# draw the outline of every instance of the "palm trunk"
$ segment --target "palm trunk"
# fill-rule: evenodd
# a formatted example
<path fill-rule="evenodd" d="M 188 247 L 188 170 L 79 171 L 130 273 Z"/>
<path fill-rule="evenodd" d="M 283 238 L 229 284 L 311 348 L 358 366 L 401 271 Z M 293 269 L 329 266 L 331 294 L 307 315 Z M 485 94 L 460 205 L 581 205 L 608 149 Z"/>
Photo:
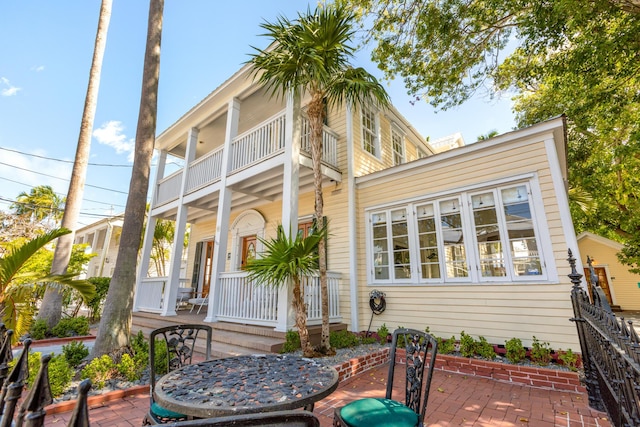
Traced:
<path fill-rule="evenodd" d="M 323 227 L 323 198 L 321 166 L 323 146 L 322 135 L 323 129 L 324 107 L 323 97 L 321 92 L 314 92 L 308 110 L 311 138 L 312 163 L 313 167 L 315 196 L 315 209 L 316 227 Z M 322 322 L 321 333 L 321 339 L 319 351 L 324 354 L 331 354 L 329 314 L 327 274 L 326 243 L 326 239 L 321 239 L 318 245 L 318 256 L 319 272 L 321 299 Z"/>
<path fill-rule="evenodd" d="M 105 302 L 102 316 L 93 350 L 92 357 L 103 355 L 129 345 L 136 277 L 136 266 L 144 222 L 151 160 L 155 141 L 157 110 L 157 98 L 159 78 L 161 37 L 164 0 L 150 0 L 148 27 L 144 65 L 141 100 L 136 136 L 134 161 L 118 254 L 114 273 Z"/>
<path fill-rule="evenodd" d="M 314 357 L 314 350 L 310 343 L 309 334 L 306 322 L 307 318 L 306 306 L 304 303 L 304 291 L 300 282 L 300 277 L 294 277 L 293 298 L 292 304 L 295 314 L 295 323 L 299 333 L 302 352 L 304 357 Z"/>
<path fill-rule="evenodd" d="M 51 274 L 62 274 L 66 272 L 71 255 L 73 243 L 83 197 L 86 175 L 91 143 L 91 137 L 97 104 L 101 71 L 112 7 L 112 0 L 102 0 L 91 68 L 75 158 L 63 216 L 61 226 L 73 231 L 57 239 L 51 270 Z M 46 321 L 49 328 L 54 326 L 61 320 L 63 296 L 57 289 L 47 286 L 38 317 Z"/>

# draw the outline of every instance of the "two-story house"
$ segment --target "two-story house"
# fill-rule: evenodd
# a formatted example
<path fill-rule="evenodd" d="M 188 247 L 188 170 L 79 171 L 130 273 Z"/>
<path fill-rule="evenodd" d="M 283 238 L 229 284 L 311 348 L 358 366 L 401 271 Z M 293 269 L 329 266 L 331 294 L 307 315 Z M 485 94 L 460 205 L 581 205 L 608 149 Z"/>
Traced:
<path fill-rule="evenodd" d="M 567 248 L 578 249 L 568 207 L 565 128 L 563 117 L 438 154 L 393 107 L 381 111 L 370 105 L 349 105 L 328 111 L 323 141 L 323 190 L 329 230 L 328 255 L 331 322 L 345 322 L 352 331 L 366 330 L 373 316 L 371 331 L 385 323 L 391 330 L 398 326 L 428 328 L 438 336 L 458 336 L 462 330 L 498 344 L 517 336 L 528 346 L 533 335 L 555 347 L 579 349 L 572 318 Z M 156 144 L 160 159 L 139 271 L 147 271 L 154 221 L 161 218 L 176 221 L 176 245 L 181 245 L 187 222 L 191 227 L 186 281 L 207 299 L 205 322 L 230 322 L 268 327 L 283 332 L 293 327 L 289 290 L 259 287 L 248 281 L 242 265 L 261 252 L 260 240 L 274 235 L 278 223 L 303 232 L 311 225 L 314 201 L 305 99 L 274 99 L 252 80 L 250 67 L 245 66 L 158 136 Z M 174 316 L 181 278 L 179 257 L 172 258 L 167 278 L 138 277 L 134 310 Z M 310 325 L 321 319 L 317 279 L 305 278 Z M 374 317 L 369 306 L 371 290 L 385 292 L 386 311 Z M 184 158 L 184 167 L 175 173 L 164 175 L 167 157 Z"/>

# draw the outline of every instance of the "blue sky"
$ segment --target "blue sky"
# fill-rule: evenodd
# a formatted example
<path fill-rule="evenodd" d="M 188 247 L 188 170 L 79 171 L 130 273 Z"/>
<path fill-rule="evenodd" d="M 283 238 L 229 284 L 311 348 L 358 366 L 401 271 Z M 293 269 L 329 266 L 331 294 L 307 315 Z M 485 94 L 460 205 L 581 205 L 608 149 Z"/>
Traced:
<path fill-rule="evenodd" d="M 66 194 L 76 147 L 91 61 L 100 6 L 100 0 L 27 0 L 0 2 L 0 210 L 7 211 L 18 194 L 38 185 L 51 185 L 62 197 Z M 162 41 L 157 133 L 161 132 L 239 69 L 248 58 L 252 46 L 265 47 L 269 41 L 261 36 L 260 22 L 271 21 L 281 14 L 291 18 L 316 2 L 299 0 L 244 0 L 229 2 L 205 0 L 166 0 Z M 131 151 L 134 144 L 139 102 L 149 2 L 145 0 L 114 0 L 104 60 L 88 171 L 80 225 L 86 225 L 112 212 L 117 213 L 124 210 L 131 172 Z M 510 100 L 473 99 L 459 108 L 437 113 L 425 103 L 411 104 L 399 79 L 385 84 L 395 106 L 424 135 L 434 139 L 460 131 L 468 143 L 494 129 L 501 133 L 511 130 L 514 126 Z M 354 65 L 363 66 L 376 75 L 381 76 L 364 51 L 356 56 Z"/>

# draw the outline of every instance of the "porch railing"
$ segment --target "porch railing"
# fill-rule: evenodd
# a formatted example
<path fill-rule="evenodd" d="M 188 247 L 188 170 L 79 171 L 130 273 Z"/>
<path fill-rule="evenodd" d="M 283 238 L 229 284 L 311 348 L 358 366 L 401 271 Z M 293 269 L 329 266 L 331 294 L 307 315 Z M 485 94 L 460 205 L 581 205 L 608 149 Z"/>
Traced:
<path fill-rule="evenodd" d="M 220 296 L 218 308 L 218 317 L 222 320 L 233 322 L 247 323 L 259 325 L 271 326 L 275 326 L 277 319 L 278 290 L 270 287 L 255 285 L 247 280 L 247 272 L 228 272 L 221 274 L 220 281 Z"/>
<path fill-rule="evenodd" d="M 180 193 L 180 187 L 182 183 L 182 170 L 180 170 L 160 180 L 157 185 L 158 185 L 156 199 L 156 205 L 161 205 L 168 202 L 176 199 Z"/>
<path fill-rule="evenodd" d="M 337 166 L 337 145 L 338 135 L 328 127 L 324 125 L 322 137 L 323 146 L 322 155 L 322 160 L 330 165 Z M 306 117 L 303 117 L 302 123 L 301 140 L 301 149 L 311 155 L 311 131 L 309 121 Z"/>
<path fill-rule="evenodd" d="M 223 145 L 215 150 L 210 152 L 191 163 L 188 168 L 187 183 L 187 193 L 193 191 L 210 184 L 220 179 L 222 167 L 222 163 Z"/>
<path fill-rule="evenodd" d="M 592 293 L 595 299 L 592 303 L 587 292 L 582 286 L 582 275 L 577 272 L 575 259 L 569 249 L 569 262 L 572 270 L 569 276 L 573 284 L 571 295 L 574 313 L 574 317 L 580 342 L 585 379 L 590 406 L 596 409 L 607 410 L 612 426 L 640 426 L 640 339 L 633 326 L 632 322 L 626 323 L 623 318 L 618 319 L 611 310 L 601 289 L 597 284 L 597 276 L 592 272 Z"/>
<path fill-rule="evenodd" d="M 168 277 L 155 277 L 153 278 L 144 278 L 140 281 L 140 285 L 137 290 L 136 301 L 136 309 L 154 313 L 161 313 L 162 309 L 165 286 L 168 282 Z"/>
<path fill-rule="evenodd" d="M 268 157 L 283 149 L 285 145 L 285 115 L 283 111 L 254 128 L 236 137 L 232 142 L 232 163 L 231 170 L 234 171 L 250 165 Z"/>
<path fill-rule="evenodd" d="M 307 305 L 307 324 L 312 325 L 321 324 L 322 320 L 320 284 L 319 276 L 304 277 L 302 281 L 304 288 L 305 301 Z M 329 316 L 330 322 L 337 322 L 341 320 L 339 309 L 339 285 L 340 273 L 328 272 L 329 310 Z"/>

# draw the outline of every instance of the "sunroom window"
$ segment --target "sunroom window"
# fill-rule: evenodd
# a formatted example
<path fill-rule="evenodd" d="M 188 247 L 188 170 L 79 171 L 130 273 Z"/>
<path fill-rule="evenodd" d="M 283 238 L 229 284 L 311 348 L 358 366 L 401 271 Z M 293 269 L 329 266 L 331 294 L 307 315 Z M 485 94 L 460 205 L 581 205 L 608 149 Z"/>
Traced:
<path fill-rule="evenodd" d="M 474 192 L 462 192 L 430 200 L 417 201 L 385 209 L 370 212 L 370 252 L 371 282 L 398 283 L 412 283 L 503 282 L 524 281 L 546 277 L 543 259 L 539 247 L 530 189 L 527 182 Z"/>

